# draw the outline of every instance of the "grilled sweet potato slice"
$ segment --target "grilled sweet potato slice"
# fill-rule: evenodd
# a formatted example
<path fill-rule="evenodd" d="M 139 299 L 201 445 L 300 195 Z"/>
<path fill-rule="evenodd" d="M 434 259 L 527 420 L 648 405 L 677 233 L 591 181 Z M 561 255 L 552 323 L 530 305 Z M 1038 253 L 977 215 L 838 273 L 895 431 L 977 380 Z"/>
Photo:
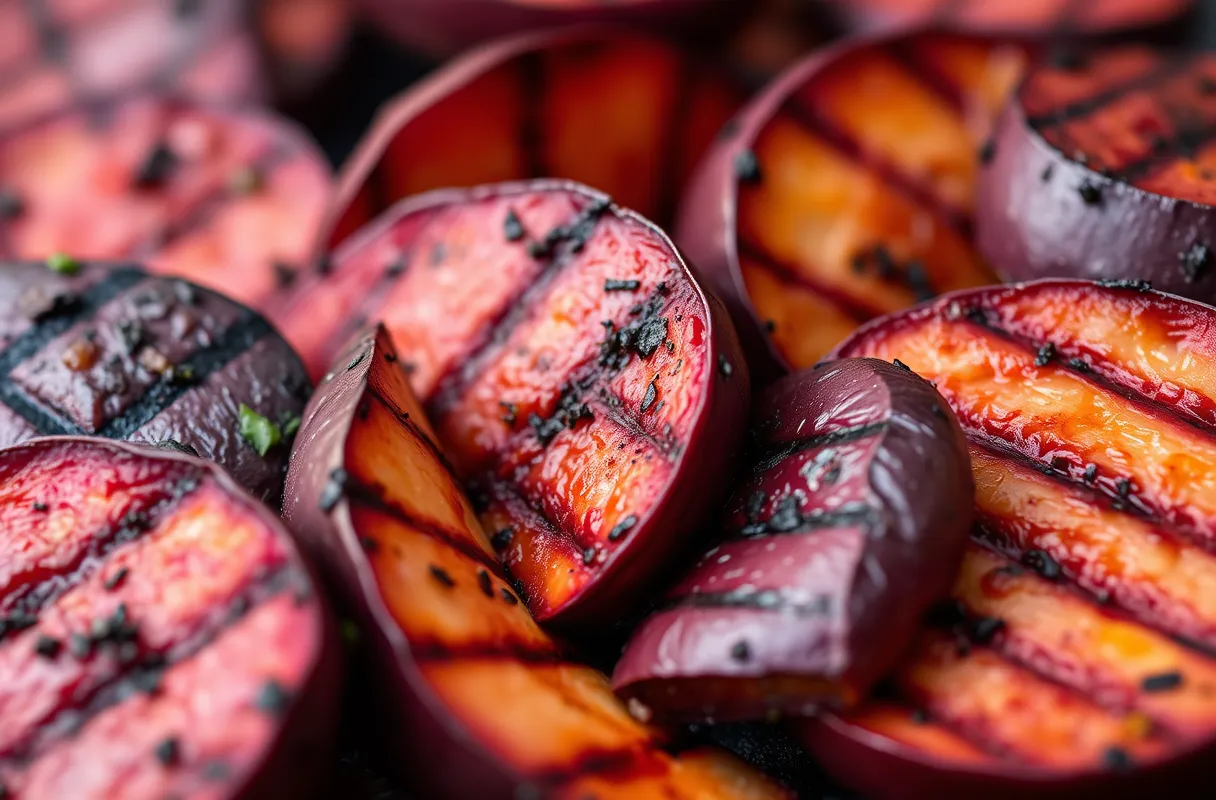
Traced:
<path fill-rule="evenodd" d="M 151 276 L 134 267 L 110 267 L 59 259 L 50 263 L 0 263 L 0 447 L 42 435 L 91 435 L 171 446 L 217 461 L 256 496 L 276 504 L 285 479 L 291 429 L 297 426 L 311 387 L 300 358 L 260 315 L 222 296 L 182 280 Z"/>
<path fill-rule="evenodd" d="M 911 641 L 929 608 L 948 596 L 967 541 L 974 493 L 964 436 L 932 386 L 902 368 L 872 359 L 848 359 L 784 378 L 769 388 L 757 403 L 750 468 L 728 505 L 724 540 L 709 550 L 633 635 L 612 678 L 618 694 L 641 702 L 657 715 L 684 721 L 754 719 L 855 704 L 893 666 Z"/>
<path fill-rule="evenodd" d="M 538 619 L 572 622 L 598 617 L 618 620 L 628 604 L 645 601 L 638 589 L 659 576 L 713 509 L 712 496 L 724 486 L 745 425 L 749 380 L 733 330 L 720 305 L 705 295 L 666 237 L 643 218 L 612 205 L 604 195 L 569 183 L 535 182 L 433 193 L 404 202 L 337 252 L 329 275 L 306 284 L 277 322 L 313 369 L 334 357 L 332 348 L 358 319 L 383 319 L 411 372 L 411 380 L 461 478 L 470 485 L 484 525 L 496 533 L 500 553 Z"/>
<path fill-rule="evenodd" d="M 734 316 L 756 372 L 765 375 L 811 366 L 862 321 L 946 291 L 990 282 L 991 276 L 969 240 L 970 216 L 977 150 L 1009 88 L 1020 73 L 1026 55 L 1022 48 L 944 34 L 913 34 L 846 44 L 796 64 L 748 105 L 699 167 L 682 201 L 675 240 L 723 295 Z"/>
<path fill-rule="evenodd" d="M 100 439 L 60 437 L 22 444 L 0 451 L 0 779 L 7 798 L 183 798 L 301 796 L 316 784 L 335 721 L 338 683 L 333 628 L 307 569 L 277 516 L 247 496 L 219 468 L 189 456 Z"/>
<path fill-rule="evenodd" d="M 737 0 L 464 0 L 457 4 L 424 0 L 359 0 L 362 9 L 376 24 L 379 30 L 393 36 L 411 47 L 439 56 L 448 56 L 489 39 L 547 28 L 585 24 L 605 24 L 683 33 L 726 27 L 748 4 Z"/>
<path fill-rule="evenodd" d="M 1134 288 L 1113 288 L 1080 281 L 1046 281 L 957 294 L 932 305 L 872 323 L 841 346 L 840 355 L 898 358 L 929 381 L 948 399 L 971 442 L 978 522 L 954 590 L 955 601 L 893 677 L 894 696 L 849 716 L 814 724 L 808 735 L 813 750 L 841 780 L 874 797 L 1007 795 L 1036 790 L 1062 796 L 1207 792 L 1216 745 L 1216 547 L 1212 483 L 1216 478 L 1216 393 L 1212 384 L 1216 312 L 1201 304 Z"/>
<path fill-rule="evenodd" d="M 715 748 L 673 753 L 658 732 L 633 719 L 597 671 L 567 660 L 558 644 L 535 624 L 501 566 L 409 386 L 403 363 L 386 330 L 362 334 L 339 359 L 311 402 L 292 459 L 285 509 L 287 521 L 328 571 L 336 590 L 361 624 L 370 645 L 389 722 L 395 726 L 396 764 L 423 797 L 515 797 L 744 798 L 758 800 L 785 796 L 777 787 Z"/>
<path fill-rule="evenodd" d="M 560 177 L 582 182 L 607 192 L 618 202 L 665 226 L 697 160 L 743 98 L 739 87 L 671 45 L 637 35 L 591 28 L 523 36 L 491 44 L 450 62 L 387 105 L 344 168 L 324 240 L 330 249 L 400 198 L 435 189 L 521 179 Z M 457 13 L 468 16 L 464 3 Z"/>
<path fill-rule="evenodd" d="M 828 0 L 821 4 L 849 28 L 864 29 L 931 23 L 956 29 L 1000 35 L 1052 39 L 1082 35 L 1111 34 L 1164 27 L 1182 17 L 1196 4 L 1191 0 L 1037 0 L 865 0 Z"/>
<path fill-rule="evenodd" d="M 174 88 L 197 97 L 250 103 L 263 97 L 257 41 L 243 23 L 244 3 L 238 0 L 94 0 L 71 2 L 60 0 L 3 0 L 0 4 L 0 131 L 68 106 L 133 89 Z"/>
<path fill-rule="evenodd" d="M 1131 47 L 1072 57 L 1063 62 L 1046 64 L 1031 72 L 1002 117 L 993 141 L 991 162 L 983 171 L 978 189 L 977 226 L 979 248 L 1009 278 L 1071 277 L 1151 281 L 1154 287 L 1211 302 L 1216 298 L 1216 149 L 1208 133 L 1216 117 L 1216 57 L 1205 55 L 1168 55 L 1145 48 Z"/>
<path fill-rule="evenodd" d="M 308 256 L 328 198 L 331 174 L 321 155 L 302 133 L 284 120 L 254 111 L 233 112 L 164 97 L 141 96 L 67 112 L 0 136 L 0 252 L 17 259 L 41 259 L 63 251 L 78 259 L 140 259 L 155 272 L 174 274 L 220 290 L 241 301 L 257 305 L 266 302 Z"/>

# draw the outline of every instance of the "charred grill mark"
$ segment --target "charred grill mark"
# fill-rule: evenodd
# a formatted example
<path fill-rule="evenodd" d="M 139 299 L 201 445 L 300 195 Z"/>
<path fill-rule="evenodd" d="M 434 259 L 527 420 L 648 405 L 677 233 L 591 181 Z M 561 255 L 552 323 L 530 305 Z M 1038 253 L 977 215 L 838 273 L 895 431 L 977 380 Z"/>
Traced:
<path fill-rule="evenodd" d="M 877 154 L 864 152 L 856 141 L 814 108 L 791 96 L 781 106 L 780 113 L 811 135 L 829 145 L 836 153 L 865 170 L 875 174 L 891 189 L 930 213 L 965 240 L 972 238 L 972 221 L 968 213 L 951 205 L 933 193 L 932 189 L 900 171 L 897 167 L 881 159 Z"/>
<path fill-rule="evenodd" d="M 1106 177 L 1124 182 L 1132 183 L 1145 177 L 1158 167 L 1165 166 L 1178 159 L 1193 160 L 1202 148 L 1216 138 L 1216 123 L 1203 120 L 1189 108 L 1169 103 L 1162 103 L 1174 132 L 1172 137 L 1155 139 L 1152 146 L 1146 154 L 1121 166 L 1113 167 L 1105 171 Z"/>
<path fill-rule="evenodd" d="M 505 582 L 509 582 L 500 564 L 460 533 L 446 528 L 433 522 L 419 519 L 387 497 L 381 488 L 361 483 L 347 473 L 343 485 L 344 495 L 352 506 L 359 506 L 384 515 L 411 529 L 442 543 L 454 551 L 471 560 Z"/>
<path fill-rule="evenodd" d="M 29 736 L 0 757 L 0 764 L 11 764 L 19 768 L 33 762 L 59 740 L 71 736 L 99 714 L 139 693 L 154 693 L 159 690 L 161 676 L 174 666 L 186 662 L 206 649 L 227 630 L 238 625 L 249 611 L 285 592 L 292 591 L 307 582 L 307 578 L 296 566 L 288 564 L 279 567 L 245 585 L 230 608 L 239 608 L 241 613 L 212 615 L 194 636 L 174 645 L 166 652 L 151 651 L 139 652 L 131 659 L 124 659 L 120 653 L 116 672 L 83 696 L 72 695 L 70 702 L 59 708 L 54 717 L 33 729 Z M 122 621 L 129 626 L 128 635 L 138 637 L 138 618 Z"/>
<path fill-rule="evenodd" d="M 517 63 L 523 103 L 521 110 L 519 137 L 525 170 L 533 178 L 547 177 L 549 173 L 546 163 L 544 148 L 544 123 L 542 111 L 545 88 L 544 64 L 541 52 L 532 51 L 521 55 Z"/>
<path fill-rule="evenodd" d="M 445 410 L 456 403 L 465 389 L 488 368 L 517 327 L 532 318 L 536 301 L 548 292 L 553 282 L 569 264 L 564 253 L 545 262 L 539 273 L 525 277 L 526 285 L 520 287 L 514 302 L 506 303 L 497 315 L 485 324 L 479 338 L 472 342 L 469 348 L 437 381 L 430 397 L 422 398 L 430 419 L 437 420 Z M 570 222 L 577 222 L 578 216 Z"/>
<path fill-rule="evenodd" d="M 110 420 L 98 431 L 98 435 L 108 438 L 125 439 L 157 416 L 171 407 L 176 400 L 194 387 L 203 383 L 212 375 L 221 370 L 229 363 L 252 348 L 257 342 L 272 334 L 273 330 L 261 316 L 246 308 L 234 323 L 219 336 L 211 346 L 196 352 L 175 368 L 179 373 L 194 375 L 191 381 L 161 380 L 148 388 L 143 395 L 117 416 Z M 291 387 L 293 393 L 304 387 Z"/>
<path fill-rule="evenodd" d="M 35 618 L 63 594 L 78 585 L 103 568 L 107 559 L 115 550 L 140 539 L 157 525 L 161 519 L 171 515 L 183 500 L 198 490 L 203 473 L 199 469 L 192 468 L 176 480 L 168 496 L 143 508 L 130 510 L 117 524 L 96 532 L 89 537 L 90 546 L 71 564 L 35 583 L 26 583 L 0 597 L 0 603 L 8 616 L 16 614 Z"/>
<path fill-rule="evenodd" d="M 226 183 L 203 197 L 183 214 L 177 221 L 166 228 L 161 235 L 156 237 L 154 242 L 146 242 L 136 247 L 136 251 L 129 255 L 136 256 L 146 255 L 149 250 L 160 250 L 206 226 L 210 221 L 215 211 L 240 193 Z M 260 175 L 270 175 L 275 168 L 291 160 L 295 154 L 289 146 L 280 145 L 269 152 L 261 154 L 248 168 Z"/>
<path fill-rule="evenodd" d="M 542 771 L 530 776 L 530 782 L 539 786 L 557 788 L 581 778 L 594 775 L 608 776 L 618 774 L 628 777 L 644 770 L 644 763 L 656 758 L 657 742 L 648 742 L 641 748 L 634 747 L 614 750 L 591 750 L 580 753 L 569 760 L 568 764 L 560 766 L 555 765 L 547 767 Z M 674 796 L 670 796 L 675 800 L 681 800 Z"/>
<path fill-rule="evenodd" d="M 825 285 L 772 255 L 761 245 L 741 232 L 737 244 L 739 255 L 756 263 L 784 283 L 807 290 L 831 302 L 859 324 L 882 314 L 880 310 L 846 294 L 839 290 Z"/>
<path fill-rule="evenodd" d="M 957 84 L 944 74 L 917 56 L 907 39 L 890 43 L 889 51 L 899 65 L 923 87 L 943 101 L 961 115 L 967 111 L 967 101 Z"/>
<path fill-rule="evenodd" d="M 1082 119 L 1119 100 L 1131 92 L 1154 89 L 1179 72 L 1189 71 L 1197 58 L 1195 54 L 1185 53 L 1167 58 L 1161 65 L 1102 92 L 1042 114 L 1027 117 L 1026 123 L 1041 134 L 1072 121 Z"/>
<path fill-rule="evenodd" d="M 142 271 L 130 268 L 120 268 L 106 274 L 78 295 L 70 296 L 62 311 L 53 310 L 45 316 L 35 321 L 27 331 L 11 341 L 0 354 L 0 401 L 21 417 L 42 435 L 77 435 L 85 433 L 78 426 L 45 409 L 11 381 L 11 373 L 21 363 L 34 356 L 51 341 L 77 325 L 93 319 L 100 309 L 112 300 L 147 277 Z"/>
<path fill-rule="evenodd" d="M 740 589 L 727 592 L 695 592 L 671 599 L 658 605 L 656 614 L 683 608 L 717 609 L 734 608 L 786 614 L 801 617 L 821 617 L 834 613 L 832 598 L 828 595 L 821 595 L 810 601 L 792 599 L 779 590 Z"/>
<path fill-rule="evenodd" d="M 759 540 L 777 536 L 803 534 L 826 529 L 836 529 L 859 526 L 870 532 L 878 526 L 879 514 L 877 509 L 862 503 L 845 506 L 836 511 L 804 513 L 798 508 L 798 498 L 790 493 L 779 502 L 777 509 L 768 520 L 751 522 L 729 533 L 730 538 Z"/>
<path fill-rule="evenodd" d="M 839 429 L 828 433 L 802 439 L 783 445 L 770 448 L 756 460 L 753 470 L 754 474 L 761 474 L 773 469 L 786 459 L 798 453 L 831 445 L 837 445 L 858 441 L 885 433 L 889 426 L 888 420 Z"/>

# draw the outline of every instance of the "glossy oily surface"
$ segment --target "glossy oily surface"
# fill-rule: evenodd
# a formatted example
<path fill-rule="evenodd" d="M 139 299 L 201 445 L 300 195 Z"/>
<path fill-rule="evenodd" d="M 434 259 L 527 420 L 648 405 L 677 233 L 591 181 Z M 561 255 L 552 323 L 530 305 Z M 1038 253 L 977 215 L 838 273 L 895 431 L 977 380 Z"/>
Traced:
<path fill-rule="evenodd" d="M 298 793 L 318 777 L 308 764 L 326 752 L 336 714 L 337 678 L 329 619 L 306 568 L 277 517 L 248 497 L 218 469 L 198 459 L 97 439 L 53 438 L 0 450 L 0 633 L 0 781 L 7 796 L 23 798 L 189 798 L 260 797 L 270 790 Z"/>
<path fill-rule="evenodd" d="M 500 556 L 539 619 L 619 618 L 671 561 L 713 509 L 703 501 L 725 485 L 734 451 L 742 437 L 749 390 L 747 372 L 729 321 L 718 305 L 705 296 L 669 241 L 648 222 L 575 184 L 539 182 L 432 193 L 403 203 L 337 252 L 329 273 L 306 284 L 276 322 L 314 370 L 333 356 L 332 346 L 357 320 L 381 318 L 406 360 L 411 382 L 488 530 L 500 532 Z"/>
<path fill-rule="evenodd" d="M 977 489 L 974 540 L 955 585 L 955 606 L 943 612 L 893 679 L 898 706 L 917 723 L 911 729 L 870 708 L 811 727 L 808 739 L 826 764 L 884 766 L 885 779 L 840 766 L 841 778 L 876 796 L 901 796 L 912 787 L 953 796 L 972 790 L 1006 796 L 1029 789 L 1060 795 L 1093 790 L 1123 795 L 1156 788 L 1188 795 L 1198 790 L 1197 771 L 1216 745 L 1216 668 L 1209 583 L 1216 570 L 1209 503 L 1201 488 L 1216 462 L 1206 366 L 1216 356 L 1211 337 L 1211 308 L 1140 289 L 1055 280 L 959 294 L 866 328 L 842 346 L 839 354 L 897 358 L 938 387 L 968 434 Z"/>
<path fill-rule="evenodd" d="M 778 787 L 716 748 L 699 747 L 677 752 L 661 733 L 633 719 L 600 674 L 567 658 L 558 643 L 538 627 L 498 562 L 492 547 L 408 384 L 403 361 L 386 330 L 361 334 L 341 355 L 309 407 L 294 454 L 285 507 L 285 518 L 328 572 L 329 581 L 362 626 L 377 679 L 379 713 L 388 710 L 392 737 L 387 746 L 408 785 L 422 796 L 512 798 L 528 794 L 574 800 L 585 797 L 770 800 L 787 796 Z"/>
<path fill-rule="evenodd" d="M 775 382 L 756 402 L 749 466 L 728 505 L 723 539 L 708 550 L 634 633 L 614 673 L 614 686 L 622 696 L 635 699 L 661 717 L 688 720 L 764 719 L 856 704 L 895 663 L 919 628 L 924 613 L 949 594 L 971 523 L 973 487 L 964 436 L 929 383 L 898 366 L 871 359 L 848 359 Z"/>

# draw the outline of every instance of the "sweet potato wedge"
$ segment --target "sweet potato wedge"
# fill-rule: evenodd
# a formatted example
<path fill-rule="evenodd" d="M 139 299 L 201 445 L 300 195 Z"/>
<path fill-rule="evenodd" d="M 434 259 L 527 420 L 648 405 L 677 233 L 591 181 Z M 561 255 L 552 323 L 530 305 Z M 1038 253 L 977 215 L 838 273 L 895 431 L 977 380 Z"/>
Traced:
<path fill-rule="evenodd" d="M 70 2 L 59 0 L 4 0 L 0 5 L 0 132 L 69 106 L 135 89 L 172 88 L 197 97 L 220 101 L 255 102 L 264 98 L 257 41 L 243 23 L 244 3 L 239 0 L 97 0 Z"/>
<path fill-rule="evenodd" d="M 993 278 L 970 242 L 970 215 L 978 152 L 992 120 L 1020 72 L 1027 53 L 1021 47 L 944 34 L 921 33 L 849 42 L 812 56 L 789 69 L 747 106 L 701 163 L 681 202 L 675 238 L 692 262 L 702 269 L 731 309 L 755 372 L 764 377 L 812 365 L 864 320 L 950 290 L 992 282 Z"/>
<path fill-rule="evenodd" d="M 641 703 L 659 717 L 682 721 L 761 719 L 856 704 L 894 666 L 919 629 L 925 612 L 948 596 L 968 538 L 974 494 L 965 438 L 930 384 L 895 365 L 871 359 L 848 359 L 784 378 L 771 386 L 757 402 L 750 466 L 727 507 L 724 539 L 711 548 L 632 635 L 612 678 L 617 694 Z"/>
<path fill-rule="evenodd" d="M 396 38 L 412 48 L 437 56 L 449 56 L 489 39 L 550 28 L 587 24 L 604 24 L 687 34 L 691 29 L 699 32 L 726 28 L 748 4 L 737 0 L 464 0 L 457 4 L 427 0 L 359 0 L 362 9 L 380 30 Z"/>
<path fill-rule="evenodd" d="M 267 302 L 308 258 L 331 188 L 330 170 L 308 137 L 284 120 L 258 111 L 234 112 L 165 97 L 139 96 L 65 112 L 0 136 L 0 253 L 11 259 L 41 259 L 63 251 L 78 259 L 138 259 L 155 272 L 179 275 L 256 306 Z"/>
<path fill-rule="evenodd" d="M 0 782 L 5 796 L 30 800 L 58 798 L 186 798 L 304 796 L 321 776 L 336 718 L 339 682 L 333 626 L 309 572 L 277 515 L 247 496 L 218 468 L 191 456 L 94 438 L 54 437 L 0 450 Z"/>
<path fill-rule="evenodd" d="M 386 330 L 360 335 L 341 356 L 311 402 L 293 456 L 285 505 L 285 518 L 328 572 L 337 593 L 361 625 L 381 684 L 379 706 L 393 726 L 396 764 L 423 797 L 686 798 L 766 800 L 786 796 L 779 788 L 716 748 L 676 752 L 657 731 L 633 719 L 599 672 L 566 659 L 559 645 L 533 622 L 502 566 L 410 389 L 403 362 Z"/>
<path fill-rule="evenodd" d="M 312 370 L 334 358 L 333 347 L 357 320 L 382 319 L 409 365 L 411 380 L 459 474 L 470 488 L 485 527 L 498 533 L 499 552 L 534 614 L 542 621 L 619 620 L 629 604 L 645 602 L 643 587 L 659 577 L 715 507 L 710 497 L 725 486 L 745 424 L 750 381 L 731 325 L 718 303 L 705 295 L 666 237 L 643 218 L 612 205 L 604 195 L 573 184 L 541 181 L 433 193 L 405 201 L 349 242 L 335 255 L 328 275 L 301 284 L 299 295 L 276 320 Z"/>
<path fill-rule="evenodd" d="M 471 186 L 498 181 L 559 177 L 586 183 L 608 193 L 617 202 L 665 226 L 670 221 L 676 201 L 701 154 L 743 98 L 738 86 L 668 43 L 618 31 L 582 27 L 573 31 L 533 34 L 493 43 L 453 60 L 386 106 L 343 170 L 322 246 L 329 250 L 400 198 L 439 188 Z"/>
<path fill-rule="evenodd" d="M 956 294 L 924 307 L 870 324 L 841 346 L 839 355 L 899 358 L 946 397 L 971 441 L 977 524 L 954 589 L 954 599 L 892 679 L 893 694 L 867 709 L 812 725 L 806 733 L 813 752 L 845 783 L 874 797 L 949 796 L 1139 796 L 1159 792 L 1185 797 L 1206 795 L 1216 743 L 1216 551 L 1211 482 L 1216 474 L 1212 328 L 1216 313 L 1208 306 L 1136 287 L 1113 287 L 1078 281 L 1046 281 Z"/>
<path fill-rule="evenodd" d="M 259 314 L 218 294 L 182 280 L 151 276 L 134 267 L 112 267 L 61 259 L 46 263 L 0 263 L 0 447 L 43 435 L 90 435 L 170 446 L 217 461 L 254 495 L 276 506 L 286 474 L 291 429 L 297 426 L 312 386 L 297 355 Z"/>
<path fill-rule="evenodd" d="M 827 0 L 820 4 L 847 27 L 862 30 L 929 23 L 980 33 L 1054 40 L 1067 37 L 1103 35 L 1160 29 L 1176 21 L 1197 5 L 1192 0 L 1050 0 L 878 0 Z"/>
<path fill-rule="evenodd" d="M 993 140 L 991 161 L 982 172 L 977 197 L 978 247 L 999 271 L 1013 280 L 1060 277 L 1150 281 L 1156 288 L 1213 303 L 1216 299 L 1216 152 L 1207 131 L 1216 119 L 1216 56 L 1166 54 L 1139 46 L 1078 55 L 1045 64 L 1031 72 L 1002 116 Z"/>

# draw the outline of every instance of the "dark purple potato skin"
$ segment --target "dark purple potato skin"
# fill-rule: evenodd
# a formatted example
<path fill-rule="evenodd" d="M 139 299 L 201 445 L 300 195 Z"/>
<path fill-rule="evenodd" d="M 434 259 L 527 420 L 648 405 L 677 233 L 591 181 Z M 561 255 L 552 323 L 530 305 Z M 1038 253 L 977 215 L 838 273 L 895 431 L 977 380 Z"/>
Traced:
<path fill-rule="evenodd" d="M 817 704 L 855 703 L 897 661 L 931 606 L 948 596 L 968 538 L 974 491 L 966 442 L 957 422 L 931 384 L 900 367 L 872 358 L 838 361 L 778 380 L 757 401 L 752 427 L 756 440 L 749 467 L 727 508 L 728 541 L 710 550 L 668 596 L 666 604 L 637 629 L 613 675 L 614 688 L 624 697 L 636 697 L 662 719 L 760 720 L 771 714 L 809 714 Z M 765 688 L 766 679 L 803 679 L 803 685 Z M 766 594 L 780 610 L 737 600 Z M 798 513 L 788 522 L 774 516 L 783 506 Z M 803 493 L 802 501 L 788 500 L 794 490 Z"/>
<path fill-rule="evenodd" d="M 219 294 L 179 279 L 151 276 L 134 267 L 82 263 L 74 275 L 57 274 L 41 263 L 14 263 L 0 267 L 0 447 L 43 435 L 95 435 L 150 444 L 177 442 L 218 463 L 255 497 L 277 506 L 287 469 L 289 441 L 272 448 L 262 457 L 240 434 L 239 407 L 244 404 L 276 424 L 301 415 L 311 386 L 300 358 L 261 316 Z M 160 371 L 167 365 L 177 370 L 177 375 Z"/>
<path fill-rule="evenodd" d="M 979 172 L 975 220 L 978 249 L 1006 281 L 1024 281 L 1045 278 L 1078 278 L 1100 280 L 1147 280 L 1155 289 L 1210 303 L 1216 302 L 1216 268 L 1188 277 L 1183 258 L 1197 243 L 1216 248 L 1216 208 L 1150 192 L 1093 171 L 1057 150 L 1030 127 L 1020 103 L 1010 102 L 1003 111 L 993 135 L 993 160 Z M 1083 186 L 1093 187 L 1100 195 L 1099 203 L 1087 203 L 1079 188 Z"/>
<path fill-rule="evenodd" d="M 454 3 L 443 0 L 359 0 L 364 12 L 382 30 L 408 46 L 433 55 L 447 56 L 485 40 L 546 28 L 587 24 L 619 25 L 679 34 L 688 32 L 689 28 L 717 30 L 749 4 L 732 0 L 639 0 L 624 3 L 600 0 L 549 7 L 510 0 L 464 0 Z"/>

